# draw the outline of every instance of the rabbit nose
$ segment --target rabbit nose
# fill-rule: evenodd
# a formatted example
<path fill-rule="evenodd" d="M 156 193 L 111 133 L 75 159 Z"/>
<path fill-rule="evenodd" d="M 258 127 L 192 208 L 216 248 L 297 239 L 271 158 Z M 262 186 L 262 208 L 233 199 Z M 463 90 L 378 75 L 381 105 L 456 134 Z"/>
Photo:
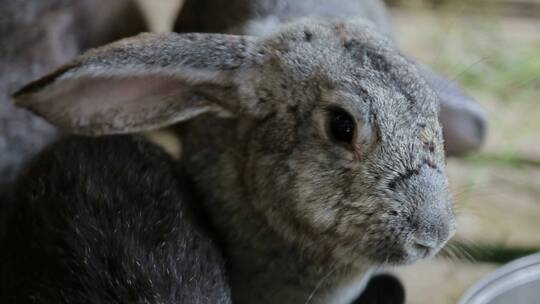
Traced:
<path fill-rule="evenodd" d="M 413 239 L 410 244 L 408 250 L 410 254 L 411 252 L 414 256 L 418 256 L 420 258 L 425 258 L 431 255 L 436 250 L 437 246 L 437 242 L 432 239 L 425 239 L 413 238 Z"/>
<path fill-rule="evenodd" d="M 405 190 L 414 207 L 414 211 L 407 217 L 407 224 L 410 231 L 405 244 L 405 249 L 413 255 L 417 257 L 425 257 L 433 255 L 452 237 L 455 231 L 455 221 L 448 197 L 447 190 L 447 181 L 444 175 L 428 166 L 424 166 L 416 175 L 410 178 L 408 186 Z"/>
<path fill-rule="evenodd" d="M 455 224 L 453 219 L 450 221 L 448 215 L 444 213 L 434 214 L 430 212 L 421 211 L 416 214 L 411 225 L 412 231 L 412 236 L 407 245 L 407 251 L 416 256 L 423 258 L 431 256 L 438 252 L 447 241 L 452 237 L 455 232 Z"/>

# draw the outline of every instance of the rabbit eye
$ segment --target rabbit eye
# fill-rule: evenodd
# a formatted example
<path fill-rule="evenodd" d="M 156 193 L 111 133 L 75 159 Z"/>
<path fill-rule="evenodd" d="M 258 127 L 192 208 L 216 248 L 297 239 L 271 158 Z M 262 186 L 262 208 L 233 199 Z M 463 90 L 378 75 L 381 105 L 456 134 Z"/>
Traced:
<path fill-rule="evenodd" d="M 340 142 L 347 143 L 351 143 L 353 139 L 355 131 L 355 122 L 352 116 L 343 109 L 335 108 L 329 109 L 329 129 L 331 136 L 335 141 Z"/>

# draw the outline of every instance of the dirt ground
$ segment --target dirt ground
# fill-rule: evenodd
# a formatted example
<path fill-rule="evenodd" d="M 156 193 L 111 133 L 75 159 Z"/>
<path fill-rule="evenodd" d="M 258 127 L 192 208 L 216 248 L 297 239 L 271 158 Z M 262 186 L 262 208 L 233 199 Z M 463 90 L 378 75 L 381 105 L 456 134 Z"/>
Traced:
<path fill-rule="evenodd" d="M 448 168 L 458 216 L 458 231 L 455 241 L 504 250 L 540 248 L 540 20 L 496 15 L 466 15 L 458 7 L 440 11 L 393 9 L 391 13 L 399 41 L 405 53 L 412 55 L 459 83 L 482 104 L 486 111 L 489 122 L 489 135 L 484 149 L 475 155 L 464 158 L 448 160 Z M 492 259 L 472 256 L 466 250 L 456 255 L 463 258 L 438 258 L 396 270 L 404 280 L 408 294 L 408 303 L 419 304 L 429 303 L 444 304 L 456 303 L 465 290 L 481 277 L 497 268 Z M 139 0 L 147 11 L 155 31 L 168 31 L 180 4 L 179 0 Z"/>

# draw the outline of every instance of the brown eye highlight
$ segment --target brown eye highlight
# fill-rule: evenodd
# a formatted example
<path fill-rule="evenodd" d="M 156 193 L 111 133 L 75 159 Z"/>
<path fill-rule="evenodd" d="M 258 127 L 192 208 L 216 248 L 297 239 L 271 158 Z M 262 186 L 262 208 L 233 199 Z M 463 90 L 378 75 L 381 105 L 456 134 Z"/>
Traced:
<path fill-rule="evenodd" d="M 329 108 L 328 111 L 329 118 L 328 123 L 328 127 L 331 138 L 337 142 L 351 144 L 353 140 L 356 126 L 354 118 L 350 114 L 344 110 L 340 108 Z"/>

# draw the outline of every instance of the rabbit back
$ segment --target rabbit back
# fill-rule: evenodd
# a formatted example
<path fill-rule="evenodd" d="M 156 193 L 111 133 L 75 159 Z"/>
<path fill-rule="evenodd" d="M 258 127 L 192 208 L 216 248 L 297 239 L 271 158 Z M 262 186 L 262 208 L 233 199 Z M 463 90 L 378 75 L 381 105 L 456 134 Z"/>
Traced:
<path fill-rule="evenodd" d="M 14 200 L 10 207 L 6 233 L 1 245 L 0 303 L 230 303 L 221 253 L 201 221 L 200 213 L 192 207 L 193 199 L 188 192 L 188 183 L 164 152 L 140 138 L 123 136 L 100 138 L 72 137 L 55 144 L 37 157 L 19 179 Z"/>

